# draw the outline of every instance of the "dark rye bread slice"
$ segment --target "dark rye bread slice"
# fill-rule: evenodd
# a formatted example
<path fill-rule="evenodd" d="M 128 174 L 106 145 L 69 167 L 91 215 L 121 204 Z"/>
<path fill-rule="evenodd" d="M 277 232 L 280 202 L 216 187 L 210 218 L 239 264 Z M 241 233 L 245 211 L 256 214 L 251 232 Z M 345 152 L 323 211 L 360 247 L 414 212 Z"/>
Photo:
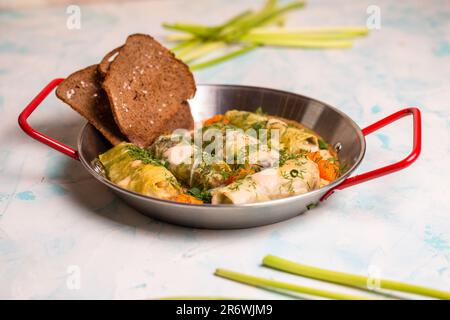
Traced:
<path fill-rule="evenodd" d="M 116 58 L 119 53 L 119 52 L 122 47 L 121 45 L 120 47 L 116 48 L 111 51 L 106 55 L 105 56 L 99 64 L 98 67 L 98 71 L 101 77 L 104 78 L 106 75 L 109 69 L 110 63 Z"/>
<path fill-rule="evenodd" d="M 190 107 L 188 101 L 183 101 L 178 110 L 167 123 L 161 122 L 161 127 L 159 130 L 160 134 L 158 135 L 171 133 L 177 129 L 181 129 L 194 130 L 194 122 Z M 156 126 L 155 128 L 152 130 L 156 130 Z"/>
<path fill-rule="evenodd" d="M 106 95 L 98 81 L 97 65 L 93 65 L 78 71 L 70 75 L 58 85 L 56 92 L 57 97 L 72 107 L 76 111 L 89 121 L 93 125 L 114 145 L 126 140 L 125 136 L 121 132 L 115 122 L 111 111 L 109 102 Z"/>
<path fill-rule="evenodd" d="M 126 42 L 115 59 L 111 62 L 107 73 L 102 85 L 108 96 L 113 114 L 116 122 L 122 132 L 131 142 L 143 147 L 148 147 L 162 133 L 175 128 L 175 123 L 178 128 L 191 129 L 193 121 L 192 116 L 184 102 L 194 96 L 196 89 L 193 76 L 188 67 L 181 61 L 175 58 L 173 54 L 150 36 L 139 34 L 135 34 L 128 37 Z"/>

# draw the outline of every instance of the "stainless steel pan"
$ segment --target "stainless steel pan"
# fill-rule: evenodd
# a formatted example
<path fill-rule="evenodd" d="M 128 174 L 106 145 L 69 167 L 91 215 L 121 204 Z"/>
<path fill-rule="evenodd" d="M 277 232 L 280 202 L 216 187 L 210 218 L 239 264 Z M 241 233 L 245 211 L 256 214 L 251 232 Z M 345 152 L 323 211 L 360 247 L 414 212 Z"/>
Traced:
<path fill-rule="evenodd" d="M 339 155 L 340 160 L 348 164 L 348 170 L 338 179 L 329 185 L 305 194 L 277 200 L 243 205 L 197 205 L 178 203 L 145 196 L 124 189 L 112 183 L 100 175 L 91 164 L 92 160 L 111 146 L 92 125 L 86 124 L 79 134 L 77 151 L 31 128 L 27 122 L 27 118 L 45 98 L 63 79 L 55 79 L 48 84 L 24 110 L 19 117 L 19 125 L 28 135 L 73 158 L 80 161 L 87 171 L 102 184 L 107 186 L 130 205 L 149 217 L 173 223 L 191 227 L 220 229 L 245 228 L 265 225 L 292 218 L 313 207 L 326 198 L 336 189 L 342 189 L 405 168 L 418 158 L 421 148 L 421 128 L 420 111 L 416 108 L 405 108 L 363 129 L 344 113 L 329 105 L 314 99 L 297 94 L 276 90 L 255 87 L 228 85 L 199 85 L 195 98 L 190 103 L 195 120 L 201 120 L 218 113 L 223 113 L 229 109 L 237 109 L 253 111 L 260 106 L 268 113 L 295 120 L 314 130 L 334 146 Z M 364 136 L 407 115 L 412 115 L 414 124 L 413 141 L 413 150 L 406 158 L 398 162 L 366 173 L 351 177 L 351 173 L 358 167 L 365 154 L 366 144 Z"/>

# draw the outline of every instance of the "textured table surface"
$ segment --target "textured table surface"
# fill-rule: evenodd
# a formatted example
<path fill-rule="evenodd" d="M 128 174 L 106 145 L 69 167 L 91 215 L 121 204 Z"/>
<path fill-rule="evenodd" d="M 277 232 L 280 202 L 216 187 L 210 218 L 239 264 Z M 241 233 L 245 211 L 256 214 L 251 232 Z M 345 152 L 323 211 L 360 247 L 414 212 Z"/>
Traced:
<path fill-rule="evenodd" d="M 286 222 L 248 230 L 214 231 L 183 228 L 148 219 L 129 207 L 89 176 L 79 163 L 27 137 L 17 126 L 17 117 L 20 111 L 50 79 L 67 75 L 78 68 L 98 62 L 104 53 L 122 43 L 128 34 L 135 32 L 149 33 L 162 40 L 164 33 L 159 24 L 164 21 L 189 21 L 214 23 L 248 7 L 258 7 L 259 1 L 189 1 L 185 0 L 83 5 L 81 30 L 67 30 L 66 7 L 0 12 L 0 298 L 151 298 L 185 295 L 207 295 L 252 298 L 275 297 L 267 293 L 213 276 L 214 268 L 220 267 L 307 284 L 313 282 L 260 267 L 262 256 L 271 253 L 307 264 L 362 274 L 375 270 L 383 277 L 450 290 L 450 199 L 449 195 L 450 115 L 450 1 L 376 1 L 381 10 L 381 29 L 372 31 L 369 37 L 356 41 L 353 48 L 345 50 L 288 50 L 260 49 L 232 61 L 194 74 L 197 82 L 257 85 L 292 91 L 311 96 L 337 106 L 363 127 L 405 106 L 420 106 L 423 117 L 423 150 L 420 160 L 405 170 L 337 193 L 317 208 Z M 289 24 L 298 26 L 365 25 L 367 7 L 375 1 L 312 1 L 308 7 L 289 16 Z M 366 138 L 369 149 L 359 172 L 398 160 L 409 152 L 411 145 L 411 120 L 406 118 Z M 52 94 L 30 120 L 36 128 L 70 145 L 75 145 L 77 135 L 84 121 Z M 313 283 L 319 287 L 330 287 L 320 283 Z"/>

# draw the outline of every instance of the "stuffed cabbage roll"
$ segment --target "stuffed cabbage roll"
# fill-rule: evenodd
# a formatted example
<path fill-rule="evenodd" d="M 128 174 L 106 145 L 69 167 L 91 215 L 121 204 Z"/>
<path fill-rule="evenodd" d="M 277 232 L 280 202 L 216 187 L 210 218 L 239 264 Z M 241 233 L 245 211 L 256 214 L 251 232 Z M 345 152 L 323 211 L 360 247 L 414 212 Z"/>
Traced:
<path fill-rule="evenodd" d="M 288 153 L 297 154 L 304 152 L 314 152 L 319 150 L 318 137 L 309 130 L 305 128 L 288 127 L 285 131 L 280 140 L 282 144 Z"/>
<path fill-rule="evenodd" d="M 216 160 L 212 158 L 206 153 L 202 151 L 200 147 L 187 141 L 183 141 L 176 143 L 169 143 L 167 138 L 159 139 L 152 145 L 151 150 L 155 152 L 155 156 L 167 161 L 169 170 L 174 174 L 177 179 L 191 187 L 195 186 L 207 189 L 214 188 L 224 183 L 231 169 L 225 161 L 221 160 Z"/>
<path fill-rule="evenodd" d="M 316 163 L 306 158 L 294 159 L 286 161 L 284 165 L 280 167 L 268 168 L 223 187 L 217 188 L 211 191 L 213 204 L 243 204 L 271 200 L 305 193 L 318 187 L 320 182 L 319 170 Z"/>
<path fill-rule="evenodd" d="M 252 128 L 254 129 L 265 128 L 268 118 L 266 115 L 254 112 L 242 111 L 234 110 L 230 110 L 225 113 L 224 118 L 231 124 L 244 130 Z"/>
<path fill-rule="evenodd" d="M 280 119 L 279 118 L 267 116 L 263 114 L 245 111 L 231 110 L 225 113 L 225 117 L 229 122 L 229 123 L 245 130 L 252 129 L 258 130 L 261 129 L 268 129 L 268 136 L 270 136 L 270 130 L 278 130 L 280 141 L 288 153 L 298 154 L 304 152 L 314 152 L 319 150 L 318 140 L 318 136 L 308 129 L 297 126 L 291 125 Z"/>
<path fill-rule="evenodd" d="M 107 179 L 123 188 L 145 195 L 165 199 L 173 198 L 181 193 L 182 189 L 174 175 L 159 162 L 153 159 L 147 151 L 132 144 L 123 142 L 104 153 L 99 156 L 99 162 L 103 165 Z"/>

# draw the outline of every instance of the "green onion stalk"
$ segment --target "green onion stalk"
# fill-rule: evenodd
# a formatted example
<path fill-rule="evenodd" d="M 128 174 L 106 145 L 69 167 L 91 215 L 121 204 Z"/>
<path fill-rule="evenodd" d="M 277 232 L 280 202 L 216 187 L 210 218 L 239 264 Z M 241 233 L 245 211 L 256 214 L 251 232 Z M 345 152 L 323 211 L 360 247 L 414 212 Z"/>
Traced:
<path fill-rule="evenodd" d="M 168 41 L 179 42 L 172 49 L 178 57 L 190 65 L 191 70 L 197 70 L 212 66 L 251 51 L 259 46 L 269 46 L 314 49 L 338 49 L 351 47 L 352 41 L 355 37 L 367 35 L 368 29 L 364 27 L 337 27 L 317 28 L 313 27 L 305 28 L 281 28 L 285 20 L 285 13 L 305 7 L 305 2 L 296 0 L 284 5 L 279 5 L 277 0 L 268 0 L 262 8 L 256 11 L 246 10 L 236 15 L 219 25 L 213 26 L 207 26 L 199 24 L 185 23 L 164 23 L 162 27 L 180 32 L 166 36 Z M 226 51 L 220 56 L 210 59 L 206 59 L 209 55 L 222 50 Z M 237 47 L 233 52 L 226 52 L 228 47 Z"/>
<path fill-rule="evenodd" d="M 383 289 L 392 290 L 419 295 L 432 297 L 439 299 L 450 299 L 450 292 L 443 291 L 421 286 L 409 284 L 391 280 L 381 279 L 374 279 L 364 276 L 329 270 L 301 264 L 281 258 L 271 255 L 267 255 L 263 260 L 263 265 L 275 269 L 293 274 L 315 279 L 353 287 L 365 289 L 366 290 L 371 289 L 373 281 L 374 292 L 376 292 L 376 288 Z"/>
<path fill-rule="evenodd" d="M 331 291 L 293 284 L 274 280 L 257 277 L 236 272 L 224 269 L 216 269 L 215 275 L 231 280 L 274 292 L 281 293 L 284 291 L 288 291 L 314 296 L 331 299 L 348 300 L 368 300 L 370 298 Z"/>
<path fill-rule="evenodd" d="M 248 46 L 247 46 L 234 51 L 223 55 L 213 59 L 191 65 L 190 68 L 191 71 L 194 71 L 209 67 L 218 63 L 223 62 L 244 54 L 252 50 L 257 49 L 258 45 L 253 44 Z"/>

